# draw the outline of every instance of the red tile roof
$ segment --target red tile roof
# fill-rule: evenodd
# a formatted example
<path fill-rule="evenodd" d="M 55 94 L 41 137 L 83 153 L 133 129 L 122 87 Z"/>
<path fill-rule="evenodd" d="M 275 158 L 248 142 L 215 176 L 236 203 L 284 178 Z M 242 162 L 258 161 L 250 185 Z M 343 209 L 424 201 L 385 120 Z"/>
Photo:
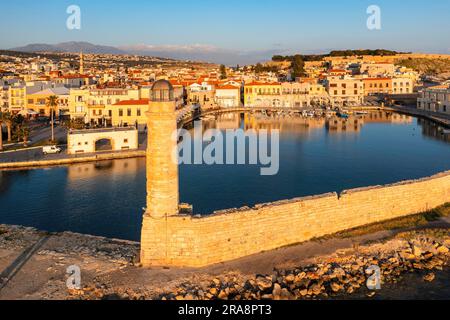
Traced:
<path fill-rule="evenodd" d="M 272 83 L 268 82 L 260 82 L 255 81 L 245 84 L 245 86 L 277 86 L 281 85 L 280 83 L 276 82 Z"/>
<path fill-rule="evenodd" d="M 235 86 L 231 85 L 221 85 L 223 86 L 219 86 L 215 89 L 222 90 L 239 90 L 239 88 Z"/>
<path fill-rule="evenodd" d="M 149 103 L 149 99 L 142 99 L 138 100 L 124 100 L 119 102 L 113 105 L 121 106 L 132 105 L 148 105 Z"/>

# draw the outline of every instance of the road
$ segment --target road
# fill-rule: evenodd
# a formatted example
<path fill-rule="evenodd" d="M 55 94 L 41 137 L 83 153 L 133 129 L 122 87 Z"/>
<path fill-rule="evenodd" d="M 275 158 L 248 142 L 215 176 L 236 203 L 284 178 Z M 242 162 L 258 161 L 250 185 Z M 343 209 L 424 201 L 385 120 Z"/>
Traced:
<path fill-rule="evenodd" d="M 30 143 L 31 145 L 36 144 L 43 141 L 47 141 L 50 140 L 51 136 L 51 128 L 49 127 L 44 127 L 46 128 L 41 128 L 33 131 L 30 137 Z M 56 125 L 54 129 L 55 139 L 58 141 L 67 141 L 67 129 L 63 127 L 57 126 Z"/>
<path fill-rule="evenodd" d="M 105 151 L 94 153 L 89 154 L 67 155 L 67 145 L 58 145 L 62 150 L 62 152 L 58 154 L 52 154 L 44 155 L 41 147 L 33 147 L 10 152 L 0 152 L 0 163 L 19 162 L 37 161 L 48 160 L 55 160 L 76 158 L 80 158 L 94 155 L 98 154 L 113 153 L 120 153 L 120 151 Z M 146 134 L 141 133 L 139 136 L 139 150 L 145 150 L 146 148 L 147 138 Z M 45 131 L 41 133 L 40 132 L 39 136 L 45 136 Z M 63 134 L 62 129 L 59 134 Z M 38 137 L 34 139 L 42 139 Z"/>

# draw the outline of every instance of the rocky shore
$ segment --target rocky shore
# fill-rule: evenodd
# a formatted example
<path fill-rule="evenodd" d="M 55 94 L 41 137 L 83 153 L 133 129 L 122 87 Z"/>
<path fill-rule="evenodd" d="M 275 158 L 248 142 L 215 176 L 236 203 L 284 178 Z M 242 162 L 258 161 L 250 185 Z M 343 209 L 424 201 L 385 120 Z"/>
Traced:
<path fill-rule="evenodd" d="M 182 284 L 176 291 L 163 294 L 157 298 L 172 300 L 194 299 L 207 300 L 213 299 L 236 300 L 287 300 L 329 298 L 352 294 L 362 288 L 367 286 L 369 278 L 372 274 L 368 272 L 374 266 L 379 267 L 381 272 L 381 290 L 384 283 L 396 283 L 405 273 L 423 272 L 423 281 L 432 282 L 435 277 L 434 271 L 441 271 L 449 265 L 450 251 L 450 235 L 448 230 L 441 229 L 432 231 L 412 232 L 402 234 L 389 241 L 357 248 L 357 253 L 349 255 L 337 252 L 336 257 L 326 258 L 317 263 L 293 269 L 277 269 L 270 274 L 246 278 L 230 275 L 213 279 L 209 284 L 200 285 L 189 282 Z M 377 293 L 374 288 L 367 296 L 372 297 Z"/>
<path fill-rule="evenodd" d="M 420 282 L 433 284 L 436 275 L 448 272 L 450 265 L 450 227 L 438 226 L 403 232 L 362 239 L 345 239 L 333 238 L 311 244 L 301 244 L 296 247 L 287 248 L 238 261 L 200 269 L 172 269 L 164 268 L 144 269 L 140 267 L 138 259 L 139 243 L 69 233 L 51 234 L 24 227 L 0 226 L 0 299 L 122 299 L 141 300 L 145 299 L 178 300 L 262 300 L 266 299 L 285 300 L 377 298 L 386 286 L 393 288 L 406 276 L 413 275 L 420 278 Z M 82 271 L 82 286 L 78 289 L 69 290 L 66 285 L 68 275 L 66 270 L 69 265 L 79 265 Z M 367 281 L 372 275 L 366 271 L 375 266 L 379 267 L 381 278 L 381 290 L 367 290 Z M 292 252 L 309 252 L 311 245 L 316 249 L 306 257 Z M 329 253 L 323 250 L 335 243 L 337 249 Z M 25 259 L 23 253 L 28 251 L 33 248 Z M 11 266 L 20 266 L 13 273 Z M 270 268 L 273 272 L 259 272 Z"/>

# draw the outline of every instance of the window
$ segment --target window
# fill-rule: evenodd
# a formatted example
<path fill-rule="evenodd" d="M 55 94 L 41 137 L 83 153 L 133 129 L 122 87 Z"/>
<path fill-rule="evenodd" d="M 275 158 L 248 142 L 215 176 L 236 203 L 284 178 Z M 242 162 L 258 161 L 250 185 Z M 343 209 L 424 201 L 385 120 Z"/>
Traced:
<path fill-rule="evenodd" d="M 112 110 L 108 110 L 108 116 L 111 117 L 112 117 Z"/>
<path fill-rule="evenodd" d="M 141 110 L 139 107 L 137 110 L 137 116 L 141 116 Z"/>
<path fill-rule="evenodd" d="M 123 117 L 123 109 L 119 109 L 119 117 Z"/>
<path fill-rule="evenodd" d="M 128 143 L 128 139 L 124 139 L 124 143 Z"/>
<path fill-rule="evenodd" d="M 131 109 L 127 109 L 127 115 L 129 118 L 132 114 L 132 110 Z"/>

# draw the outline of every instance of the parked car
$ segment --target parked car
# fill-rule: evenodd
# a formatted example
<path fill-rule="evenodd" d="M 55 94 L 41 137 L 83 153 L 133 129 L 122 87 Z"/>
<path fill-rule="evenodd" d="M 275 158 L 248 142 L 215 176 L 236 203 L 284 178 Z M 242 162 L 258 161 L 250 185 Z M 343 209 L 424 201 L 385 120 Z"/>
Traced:
<path fill-rule="evenodd" d="M 61 152 L 62 151 L 61 148 L 60 148 L 56 146 L 44 146 L 43 149 L 43 153 L 44 155 L 51 154 L 57 154 Z"/>

